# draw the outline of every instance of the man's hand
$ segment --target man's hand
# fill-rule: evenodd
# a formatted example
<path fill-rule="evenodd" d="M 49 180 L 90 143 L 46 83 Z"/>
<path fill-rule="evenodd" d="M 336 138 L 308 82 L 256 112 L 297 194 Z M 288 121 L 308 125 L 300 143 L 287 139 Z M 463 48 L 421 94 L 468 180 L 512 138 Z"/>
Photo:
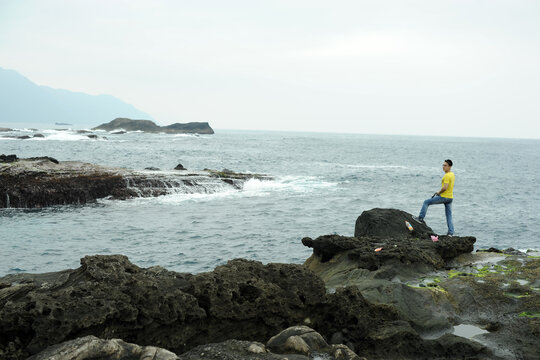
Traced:
<path fill-rule="evenodd" d="M 434 197 L 439 195 L 438 191 L 437 193 L 436 191 L 432 196 L 431 198 L 435 198 Z"/>

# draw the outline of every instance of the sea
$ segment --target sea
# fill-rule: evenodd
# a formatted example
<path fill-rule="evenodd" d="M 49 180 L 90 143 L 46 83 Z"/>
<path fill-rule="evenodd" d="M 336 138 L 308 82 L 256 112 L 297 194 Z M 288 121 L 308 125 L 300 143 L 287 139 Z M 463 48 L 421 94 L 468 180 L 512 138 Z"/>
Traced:
<path fill-rule="evenodd" d="M 123 254 L 140 267 L 161 266 L 173 271 L 195 273 L 210 271 L 234 258 L 245 258 L 267 263 L 303 263 L 313 252 L 301 244 L 301 238 L 333 234 L 353 236 L 356 218 L 364 211 L 375 208 L 396 208 L 417 215 L 424 200 L 440 189 L 443 161 L 451 158 L 456 178 L 453 207 L 456 236 L 476 236 L 476 248 L 512 248 L 524 250 L 540 248 L 540 192 L 539 188 L 540 140 L 491 138 L 371 135 L 324 133 L 218 130 L 213 135 L 153 134 L 138 132 L 119 134 L 96 132 L 98 140 L 69 129 L 42 129 L 37 131 L 45 137 L 20 140 L 3 136 L 35 135 L 37 130 L 21 129 L 13 132 L 0 134 L 0 154 L 16 154 L 19 158 L 49 156 L 61 161 L 73 160 L 137 170 L 152 166 L 168 172 L 180 163 L 189 170 L 226 169 L 244 173 L 268 174 L 273 180 L 248 180 L 242 189 L 218 187 L 199 193 L 174 192 L 160 197 L 123 200 L 102 199 L 93 204 L 61 206 L 37 209 L 0 209 L 0 275 L 22 272 L 39 273 L 78 268 L 81 257 L 97 254 Z M 446 234 L 447 230 L 443 204 L 429 207 L 426 221 L 437 233 Z"/>

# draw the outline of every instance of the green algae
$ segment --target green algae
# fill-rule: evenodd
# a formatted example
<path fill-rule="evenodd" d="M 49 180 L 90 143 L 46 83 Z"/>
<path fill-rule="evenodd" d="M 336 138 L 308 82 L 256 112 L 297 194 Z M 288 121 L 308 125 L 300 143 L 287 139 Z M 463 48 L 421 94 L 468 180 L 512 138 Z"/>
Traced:
<path fill-rule="evenodd" d="M 519 317 L 536 318 L 540 318 L 540 311 L 531 312 L 529 311 L 524 311 L 518 315 Z"/>

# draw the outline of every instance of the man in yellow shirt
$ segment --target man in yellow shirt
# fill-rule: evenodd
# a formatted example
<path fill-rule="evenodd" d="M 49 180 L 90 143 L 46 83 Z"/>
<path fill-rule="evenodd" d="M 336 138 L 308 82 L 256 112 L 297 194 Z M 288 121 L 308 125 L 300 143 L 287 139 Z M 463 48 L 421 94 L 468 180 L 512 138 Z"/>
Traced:
<path fill-rule="evenodd" d="M 452 236 L 454 233 L 454 228 L 452 218 L 452 211 L 453 191 L 455 180 L 455 176 L 451 169 L 453 163 L 449 158 L 443 162 L 443 170 L 445 174 L 442 179 L 441 184 L 441 189 L 437 192 L 431 198 L 424 201 L 422 208 L 418 217 L 413 216 L 413 219 L 418 222 L 425 224 L 424 219 L 429 206 L 435 204 L 445 204 L 445 211 L 448 229 L 447 235 Z"/>

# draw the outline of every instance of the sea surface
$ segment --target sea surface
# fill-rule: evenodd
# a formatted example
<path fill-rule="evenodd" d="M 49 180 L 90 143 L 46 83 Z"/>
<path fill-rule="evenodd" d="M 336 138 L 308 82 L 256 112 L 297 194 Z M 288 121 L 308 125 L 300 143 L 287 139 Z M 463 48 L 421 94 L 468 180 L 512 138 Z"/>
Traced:
<path fill-rule="evenodd" d="M 44 138 L 17 140 L 0 137 L 0 154 L 15 154 L 19 157 L 51 156 L 61 161 L 73 160 L 134 169 L 155 167 L 168 171 L 180 163 L 190 170 L 229 169 L 238 172 L 263 173 L 275 178 L 271 181 L 249 180 L 242 190 L 215 188 L 206 193 L 168 195 L 155 198 L 139 198 L 123 201 L 103 200 L 85 206 L 60 206 L 42 209 L 0 209 L 0 276 L 17 272 L 46 272 L 78 267 L 80 257 L 96 254 L 123 254 L 140 267 L 159 265 L 174 271 L 197 273 L 211 270 L 233 258 L 246 258 L 264 262 L 303 263 L 311 254 L 311 249 L 302 246 L 301 238 L 330 234 L 353 235 L 356 218 L 364 211 L 373 208 L 398 208 L 417 215 L 424 200 L 440 189 L 443 160 L 453 159 L 456 178 L 453 207 L 456 235 L 477 237 L 476 248 L 499 248 L 540 249 L 540 193 L 539 188 L 540 140 L 434 137 L 217 130 L 215 135 L 179 135 L 131 133 L 117 135 L 98 131 L 99 139 L 94 140 L 70 130 L 39 130 Z M 444 235 L 447 231 L 443 204 L 429 207 L 426 222 L 437 232 Z M 34 135 L 29 129 L 0 135 Z"/>

